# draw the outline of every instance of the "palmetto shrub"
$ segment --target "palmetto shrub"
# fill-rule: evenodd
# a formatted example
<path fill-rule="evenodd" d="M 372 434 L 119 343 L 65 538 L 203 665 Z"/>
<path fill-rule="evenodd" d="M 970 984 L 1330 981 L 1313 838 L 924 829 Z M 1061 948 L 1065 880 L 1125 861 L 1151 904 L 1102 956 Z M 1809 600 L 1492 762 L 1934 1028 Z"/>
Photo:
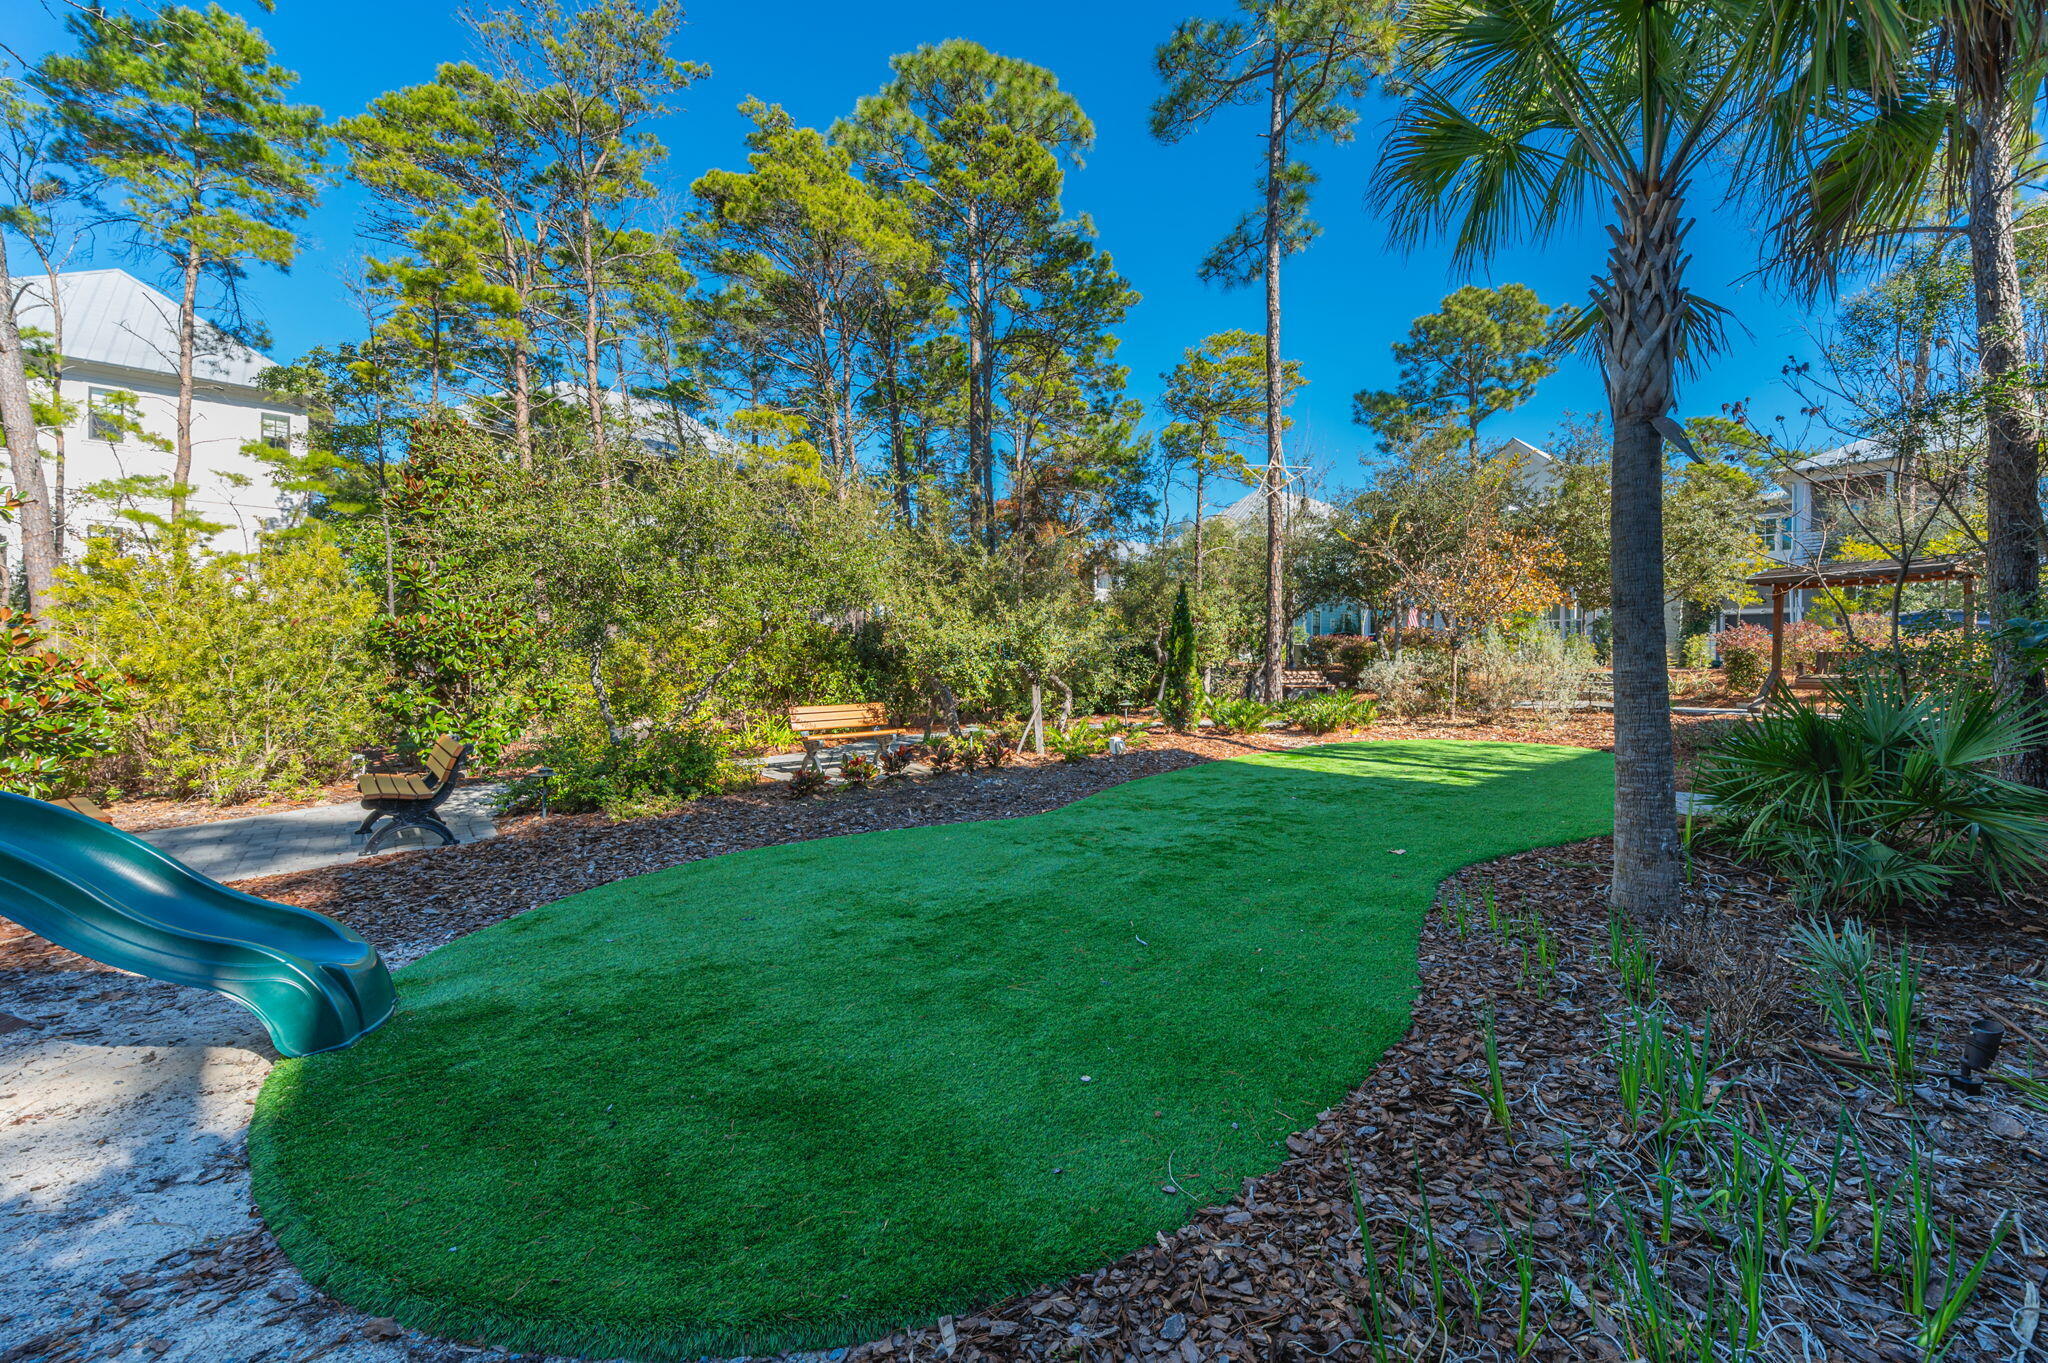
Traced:
<path fill-rule="evenodd" d="M 1090 724 L 1073 724 L 1065 729 L 1046 730 L 1045 741 L 1047 748 L 1067 762 L 1078 762 L 1107 751 L 1109 744 L 1109 736 Z"/>
<path fill-rule="evenodd" d="M 1711 802 L 1716 835 L 1792 878 L 1808 904 L 1880 908 L 1938 899 L 1964 884 L 1981 883 L 1995 890 L 2048 871 L 2048 793 L 2003 779 L 1995 771 L 2001 760 L 2048 737 L 2048 720 L 1999 704 L 1993 696 L 1962 688 L 1934 694 L 1912 692 L 1891 677 L 1867 676 L 1830 688 L 1833 715 L 1793 704 L 1772 705 L 1758 720 L 1734 728 L 1704 755 L 1696 790 Z"/>
<path fill-rule="evenodd" d="M 1224 734 L 1240 734 L 1260 730 L 1275 713 L 1273 707 L 1249 698 L 1224 698 L 1210 700 L 1206 711 L 1214 731 Z"/>
<path fill-rule="evenodd" d="M 1371 698 L 1326 694 L 1299 698 L 1282 707 L 1285 715 L 1292 724 L 1313 735 L 1321 735 L 1371 724 L 1378 716 L 1378 706 Z"/>

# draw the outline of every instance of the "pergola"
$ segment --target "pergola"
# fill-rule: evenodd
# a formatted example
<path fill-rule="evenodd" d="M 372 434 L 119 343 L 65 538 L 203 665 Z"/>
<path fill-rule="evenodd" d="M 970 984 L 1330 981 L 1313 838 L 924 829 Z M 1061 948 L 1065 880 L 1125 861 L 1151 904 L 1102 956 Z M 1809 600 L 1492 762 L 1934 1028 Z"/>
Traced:
<path fill-rule="evenodd" d="M 1967 633 L 1975 627 L 1975 583 L 1979 570 L 1975 560 L 1965 555 L 1922 559 L 1844 562 L 1810 566 L 1794 565 L 1771 569 L 1747 578 L 1748 585 L 1771 593 L 1771 665 L 1758 700 L 1769 698 L 1781 685 L 1787 594 L 1796 590 L 1863 587 L 1939 581 L 1960 581 L 1963 586 L 1963 629 Z"/>

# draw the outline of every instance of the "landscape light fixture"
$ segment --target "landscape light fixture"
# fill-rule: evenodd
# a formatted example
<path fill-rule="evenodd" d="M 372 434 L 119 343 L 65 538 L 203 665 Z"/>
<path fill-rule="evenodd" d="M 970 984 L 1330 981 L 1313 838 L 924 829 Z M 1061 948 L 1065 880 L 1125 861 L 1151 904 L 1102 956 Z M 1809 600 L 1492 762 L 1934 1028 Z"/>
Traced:
<path fill-rule="evenodd" d="M 536 772 L 541 782 L 541 804 L 540 815 L 545 818 L 549 812 L 550 783 L 554 772 L 550 767 L 542 766 Z"/>
<path fill-rule="evenodd" d="M 1989 1018 L 1979 1018 L 1973 1022 L 1957 1075 L 1951 1081 L 1953 1086 L 1964 1093 L 1977 1094 L 1983 1091 L 1983 1082 L 1978 1075 L 1989 1070 L 1995 1063 L 2004 1035 L 2003 1026 Z"/>

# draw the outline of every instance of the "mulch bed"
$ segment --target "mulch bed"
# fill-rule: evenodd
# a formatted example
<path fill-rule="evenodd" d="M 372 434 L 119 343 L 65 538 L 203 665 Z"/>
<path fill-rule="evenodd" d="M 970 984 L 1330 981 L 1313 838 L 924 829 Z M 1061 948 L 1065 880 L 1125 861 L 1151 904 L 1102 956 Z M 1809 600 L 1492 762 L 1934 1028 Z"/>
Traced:
<path fill-rule="evenodd" d="M 1094 1274 L 854 1351 L 854 1363 L 920 1358 L 1437 1359 L 1631 1359 L 1654 1356 L 1627 1266 L 1630 1220 L 1644 1236 L 1664 1287 L 1698 1307 L 1730 1305 L 1740 1231 L 1708 1196 L 1715 1183 L 1693 1149 L 1625 1119 L 1606 1045 L 1629 1008 L 1610 962 L 1606 840 L 1507 857 L 1456 876 L 1424 934 L 1415 1029 L 1347 1100 L 1287 1143 L 1292 1158 L 1229 1205 L 1194 1210 L 1187 1228 Z M 1891 1214 L 1887 1256 L 1907 1259 L 1904 1209 L 1908 1138 L 1917 1132 L 1938 1223 L 1933 1293 L 1982 1254 L 2002 1218 L 2013 1228 L 1948 1340 L 1948 1358 L 2036 1358 L 2040 1293 L 2048 1281 L 2048 1116 L 1996 1082 L 1978 1099 L 1955 1095 L 1928 1069 L 1906 1103 L 1850 1062 L 1798 987 L 1797 970 L 1780 955 L 1793 913 L 1781 886 L 1738 865 L 1701 858 L 1684 915 L 1653 941 L 1659 993 L 1674 1016 L 1698 1026 L 1711 1008 L 1724 1046 L 1708 1090 L 1716 1117 L 1793 1143 L 1797 1167 L 1823 1181 L 1845 1115 L 1865 1153 L 1844 1158 L 1830 1232 L 1811 1250 L 1805 1210 L 1791 1212 L 1790 1246 L 1764 1238 L 1757 1356 L 1854 1360 L 1922 1359 L 1896 1274 L 1870 1268 L 1872 1200 Z M 2007 1065 L 2023 1073 L 2048 1073 L 2048 998 L 2041 986 L 2044 916 L 1982 906 L 1902 924 L 1923 967 L 1923 1036 L 1939 1041 L 1949 1067 L 1970 1019 L 1985 1013 L 2008 1020 Z M 1482 1018 L 1494 1017 L 1512 1127 L 1504 1131 L 1489 1113 Z M 1658 1243 L 1660 1148 L 1670 1148 L 1675 1204 L 1671 1244 Z M 1445 1309 L 1436 1311 L 1424 1243 L 1433 1230 Z M 1537 914 L 1556 966 L 1530 961 Z M 1375 1255 L 1364 1254 L 1355 1206 L 1363 1206 Z M 1483 906 L 1489 891 L 1505 926 L 1493 932 Z"/>

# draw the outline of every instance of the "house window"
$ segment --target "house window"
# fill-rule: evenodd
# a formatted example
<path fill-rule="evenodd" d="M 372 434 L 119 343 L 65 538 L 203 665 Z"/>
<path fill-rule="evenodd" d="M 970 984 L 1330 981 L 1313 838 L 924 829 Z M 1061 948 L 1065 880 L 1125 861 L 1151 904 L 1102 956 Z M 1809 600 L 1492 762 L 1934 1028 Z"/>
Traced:
<path fill-rule="evenodd" d="M 1792 516 L 1765 516 L 1758 519 L 1758 533 L 1768 550 L 1779 552 L 1790 552 L 1793 548 Z"/>
<path fill-rule="evenodd" d="M 287 414 L 274 413 L 263 413 L 261 417 L 261 443 L 281 451 L 289 449 L 291 438 L 290 418 Z"/>
<path fill-rule="evenodd" d="M 127 395 L 118 390 L 94 387 L 88 391 L 88 439 L 118 443 L 124 439 L 126 423 L 120 412 L 122 401 Z"/>

